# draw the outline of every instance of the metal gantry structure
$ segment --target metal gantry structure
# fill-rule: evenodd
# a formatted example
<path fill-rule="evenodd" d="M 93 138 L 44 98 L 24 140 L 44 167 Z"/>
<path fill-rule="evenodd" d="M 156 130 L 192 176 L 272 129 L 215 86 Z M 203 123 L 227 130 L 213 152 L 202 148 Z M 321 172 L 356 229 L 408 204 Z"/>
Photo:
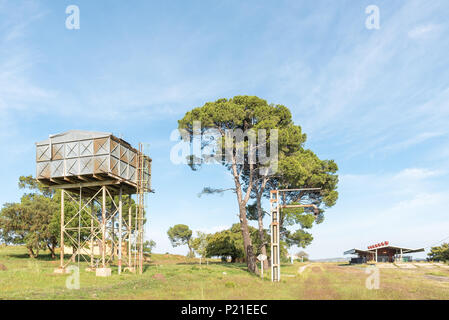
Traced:
<path fill-rule="evenodd" d="M 280 253 L 280 237 L 281 215 L 281 208 L 313 208 L 316 216 L 319 211 L 317 206 L 311 203 L 297 204 L 288 204 L 285 195 L 293 192 L 297 193 L 308 192 L 317 192 L 321 190 L 321 188 L 301 188 L 299 189 L 290 189 L 270 190 L 270 206 L 271 222 L 270 226 L 271 238 L 271 278 L 272 282 L 279 282 L 281 277 L 280 268 L 281 270 Z"/>
<path fill-rule="evenodd" d="M 143 253 L 145 206 L 145 196 L 151 189 L 151 159 L 144 154 L 143 145 L 139 143 L 139 149 L 134 149 L 127 142 L 108 133 L 81 131 L 69 131 L 59 135 L 50 136 L 49 139 L 36 144 L 37 180 L 54 189 L 61 189 L 60 234 L 60 266 L 55 272 L 64 273 L 69 264 L 77 262 L 87 262 L 89 270 L 96 271 L 97 276 L 109 276 L 111 272 L 110 265 L 117 264 L 119 275 L 124 271 L 143 273 Z M 136 195 L 135 204 L 132 203 L 132 195 Z M 126 204 L 128 208 L 127 213 L 122 210 Z M 127 203 L 124 204 L 124 195 L 127 195 Z M 68 253 L 70 258 L 66 259 Z"/>
<path fill-rule="evenodd" d="M 138 255 L 138 259 L 134 259 L 138 262 L 139 273 L 142 274 L 143 272 L 143 251 L 144 233 L 143 226 L 144 224 L 145 196 L 147 189 L 145 178 L 145 168 L 144 166 L 145 162 L 145 158 L 144 154 L 143 145 L 139 142 L 139 152 L 138 163 L 137 176 L 138 174 L 137 183 L 137 200 L 136 209 L 137 213 L 136 217 L 137 227 L 137 239 L 136 246 L 138 246 L 135 251 Z"/>

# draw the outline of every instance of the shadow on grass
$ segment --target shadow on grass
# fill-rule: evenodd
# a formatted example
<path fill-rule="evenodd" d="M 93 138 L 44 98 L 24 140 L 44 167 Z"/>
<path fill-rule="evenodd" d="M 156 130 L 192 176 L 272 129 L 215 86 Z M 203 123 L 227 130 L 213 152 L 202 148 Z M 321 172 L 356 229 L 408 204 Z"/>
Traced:
<path fill-rule="evenodd" d="M 144 264 L 143 267 L 143 273 L 144 273 L 151 267 L 153 266 L 149 264 Z"/>
<path fill-rule="evenodd" d="M 59 256 L 52 258 L 50 253 L 42 254 L 40 254 L 36 257 L 30 257 L 30 255 L 26 253 L 24 254 L 9 254 L 6 256 L 10 258 L 21 259 L 25 259 L 43 261 L 57 261 L 59 257 Z M 65 255 L 64 258 L 66 259 L 70 259 L 71 255 Z"/>
<path fill-rule="evenodd" d="M 202 263 L 201 266 L 214 265 L 232 269 L 237 270 L 241 270 L 245 271 L 248 269 L 247 268 L 246 264 L 240 263 L 220 262 L 209 262 L 208 264 L 204 263 Z M 180 263 L 176 263 L 176 265 L 181 265 L 196 266 L 200 266 L 200 264 L 197 262 L 178 262 Z"/>

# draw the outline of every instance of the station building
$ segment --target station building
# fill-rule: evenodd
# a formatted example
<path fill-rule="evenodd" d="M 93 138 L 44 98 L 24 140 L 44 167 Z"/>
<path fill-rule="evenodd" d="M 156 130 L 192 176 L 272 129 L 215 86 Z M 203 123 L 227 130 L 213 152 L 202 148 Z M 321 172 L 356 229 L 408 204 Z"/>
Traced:
<path fill-rule="evenodd" d="M 402 247 L 396 246 L 392 246 L 389 241 L 385 241 L 379 243 L 368 246 L 365 250 L 356 248 L 345 251 L 343 255 L 356 255 L 357 257 L 351 258 L 351 263 L 381 262 L 393 262 L 397 261 L 401 262 L 412 261 L 410 254 L 420 252 L 424 252 L 424 248 L 413 249 Z"/>

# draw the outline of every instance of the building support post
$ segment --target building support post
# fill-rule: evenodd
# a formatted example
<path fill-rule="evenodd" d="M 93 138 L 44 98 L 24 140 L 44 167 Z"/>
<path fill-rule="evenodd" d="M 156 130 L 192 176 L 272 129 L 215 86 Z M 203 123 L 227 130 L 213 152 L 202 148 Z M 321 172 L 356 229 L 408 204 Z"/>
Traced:
<path fill-rule="evenodd" d="M 90 268 L 93 269 L 94 267 L 94 224 L 94 202 L 93 199 L 90 206 L 91 218 L 90 224 L 91 222 L 90 229 Z"/>
<path fill-rule="evenodd" d="M 111 276 L 111 270 L 110 268 L 106 268 L 106 246 L 107 248 L 106 241 L 106 228 L 107 220 L 106 213 L 107 215 L 106 208 L 106 190 L 107 192 L 106 186 L 103 186 L 101 190 L 102 192 L 102 207 L 101 230 L 102 234 L 101 237 L 102 247 L 101 249 L 102 267 L 96 269 L 96 276 L 106 277 Z M 112 239 L 111 243 L 112 241 L 113 243 L 113 237 Z M 113 258 L 112 254 L 111 257 Z"/>
<path fill-rule="evenodd" d="M 377 264 L 378 260 L 378 251 L 376 248 L 375 253 L 375 261 Z"/>
<path fill-rule="evenodd" d="M 128 224 L 128 268 L 132 268 L 132 244 L 131 238 L 132 234 L 131 235 L 132 227 L 132 208 L 131 195 L 129 195 L 129 208 L 128 213 L 129 217 Z"/>
<path fill-rule="evenodd" d="M 114 213 L 111 219 L 111 231 L 110 235 L 111 239 L 111 246 L 110 251 L 112 264 L 115 260 L 116 254 L 116 249 L 117 249 L 115 245 L 115 216 Z"/>
<path fill-rule="evenodd" d="M 63 188 L 61 191 L 61 220 L 60 229 L 61 227 L 60 234 L 60 268 L 63 269 L 64 269 L 64 236 L 65 228 L 64 223 L 65 225 L 64 218 L 64 210 L 65 212 L 64 203 L 64 198 L 65 192 Z"/>
<path fill-rule="evenodd" d="M 106 243 L 106 188 L 104 185 L 102 188 L 102 268 L 105 268 L 105 261 Z"/>
<path fill-rule="evenodd" d="M 135 223 L 135 236 L 134 250 L 135 248 L 134 255 L 134 267 L 137 273 L 138 265 L 138 257 L 137 253 L 138 243 L 138 237 L 139 233 L 138 228 L 138 205 L 136 202 L 136 206 Z"/>
<path fill-rule="evenodd" d="M 118 274 L 121 274 L 122 266 L 122 187 L 120 187 L 119 196 L 119 218 L 118 237 L 119 242 L 118 249 Z"/>
<path fill-rule="evenodd" d="M 81 218 L 83 206 L 82 208 L 82 187 L 80 187 L 79 192 L 80 190 L 79 197 L 79 202 L 78 221 L 78 234 L 77 253 L 78 267 L 79 269 L 80 261 L 80 255 L 82 251 L 81 244 L 81 226 L 82 220 Z"/>

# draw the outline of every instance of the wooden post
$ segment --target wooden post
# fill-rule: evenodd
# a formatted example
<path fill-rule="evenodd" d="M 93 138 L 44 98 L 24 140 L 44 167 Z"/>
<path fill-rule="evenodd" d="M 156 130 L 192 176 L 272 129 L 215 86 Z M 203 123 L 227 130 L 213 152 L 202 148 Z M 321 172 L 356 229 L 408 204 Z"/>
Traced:
<path fill-rule="evenodd" d="M 263 262 L 265 262 L 261 260 L 261 277 L 263 280 Z"/>
<path fill-rule="evenodd" d="M 122 264 L 122 186 L 120 186 L 119 197 L 119 220 L 118 235 L 119 239 L 118 256 L 118 274 L 121 274 Z"/>
<path fill-rule="evenodd" d="M 64 223 L 64 196 L 65 192 L 63 188 L 61 191 L 61 211 L 60 236 L 60 267 L 63 268 L 64 268 L 64 234 L 65 230 Z"/>

